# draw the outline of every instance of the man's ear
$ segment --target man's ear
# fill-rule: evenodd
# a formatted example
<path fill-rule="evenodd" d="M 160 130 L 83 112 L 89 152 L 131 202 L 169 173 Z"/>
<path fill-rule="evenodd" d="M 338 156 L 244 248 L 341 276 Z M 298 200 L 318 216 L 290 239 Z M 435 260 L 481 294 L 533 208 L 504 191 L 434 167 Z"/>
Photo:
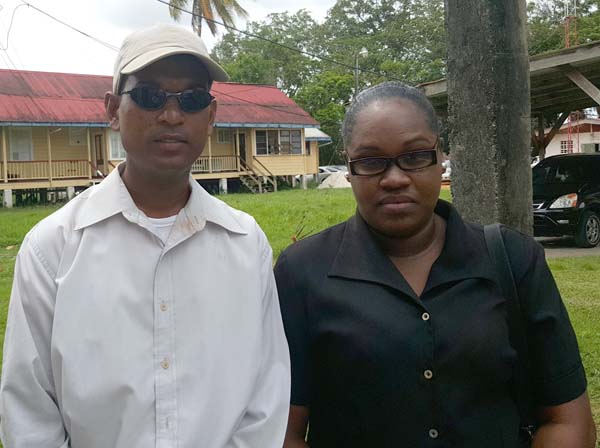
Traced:
<path fill-rule="evenodd" d="M 214 99 L 208 107 L 209 118 L 208 125 L 207 135 L 212 135 L 214 123 L 216 118 L 217 106 L 217 101 L 215 100 Z"/>
<path fill-rule="evenodd" d="M 106 92 L 104 99 L 105 111 L 111 127 L 114 131 L 119 131 L 120 127 L 118 113 L 121 97 L 111 92 Z"/>

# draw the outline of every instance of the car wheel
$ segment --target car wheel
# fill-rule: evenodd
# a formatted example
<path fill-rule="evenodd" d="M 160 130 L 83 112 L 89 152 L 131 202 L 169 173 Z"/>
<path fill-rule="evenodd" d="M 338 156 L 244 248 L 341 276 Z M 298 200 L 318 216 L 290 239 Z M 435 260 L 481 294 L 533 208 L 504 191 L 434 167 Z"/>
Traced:
<path fill-rule="evenodd" d="M 600 218 L 593 212 L 589 211 L 585 211 L 582 215 L 575 237 L 575 242 L 578 247 L 583 247 L 588 248 L 597 246 L 600 242 Z"/>

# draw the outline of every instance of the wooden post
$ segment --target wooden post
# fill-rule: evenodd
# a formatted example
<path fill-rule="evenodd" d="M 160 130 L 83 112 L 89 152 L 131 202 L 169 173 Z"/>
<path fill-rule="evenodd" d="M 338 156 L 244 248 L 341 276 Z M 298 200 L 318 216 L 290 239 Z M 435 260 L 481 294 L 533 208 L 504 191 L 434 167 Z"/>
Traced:
<path fill-rule="evenodd" d="M 49 180 L 51 183 L 53 179 L 52 166 L 52 161 L 51 142 L 51 138 L 50 129 L 48 126 L 47 131 L 47 142 L 48 156 Z"/>
<path fill-rule="evenodd" d="M 8 162 L 7 153 L 6 136 L 7 128 L 5 127 L 1 127 L 2 145 L 2 150 L 3 164 L 2 175 L 5 183 L 9 182 L 8 181 Z"/>
<path fill-rule="evenodd" d="M 212 173 L 212 148 L 211 144 L 212 136 L 209 136 L 208 139 L 208 145 L 209 169 L 209 173 Z"/>
<path fill-rule="evenodd" d="M 92 168 L 91 147 L 91 140 L 90 131 L 89 127 L 87 128 L 86 128 L 88 159 L 88 179 L 92 179 Z"/>
<path fill-rule="evenodd" d="M 239 173 L 240 169 L 240 159 L 239 140 L 239 128 L 236 128 L 236 141 L 235 145 L 236 161 L 237 170 Z"/>
<path fill-rule="evenodd" d="M 526 16 L 526 0 L 445 0 L 448 40 L 448 90 L 451 152 L 453 156 L 452 177 L 453 202 L 466 220 L 484 224 L 499 222 L 529 234 L 533 231 L 532 191 L 530 151 L 531 140 L 529 59 L 527 49 Z"/>

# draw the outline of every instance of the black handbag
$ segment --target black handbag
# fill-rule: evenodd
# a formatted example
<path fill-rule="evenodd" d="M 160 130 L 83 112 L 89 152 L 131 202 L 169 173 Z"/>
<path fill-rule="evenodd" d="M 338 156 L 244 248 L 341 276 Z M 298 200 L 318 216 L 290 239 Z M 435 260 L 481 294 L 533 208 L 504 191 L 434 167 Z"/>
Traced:
<path fill-rule="evenodd" d="M 484 234 L 487 248 L 496 270 L 502 291 L 506 300 L 508 329 L 510 343 L 517 353 L 517 362 L 515 368 L 513 385 L 515 401 L 517 405 L 520 417 L 520 436 L 521 446 L 526 447 L 531 446 L 532 441 L 535 430 L 535 420 L 530 385 L 528 346 L 523 316 L 521 312 L 520 302 L 511 267 L 501 232 L 501 224 L 493 224 L 484 226 Z"/>

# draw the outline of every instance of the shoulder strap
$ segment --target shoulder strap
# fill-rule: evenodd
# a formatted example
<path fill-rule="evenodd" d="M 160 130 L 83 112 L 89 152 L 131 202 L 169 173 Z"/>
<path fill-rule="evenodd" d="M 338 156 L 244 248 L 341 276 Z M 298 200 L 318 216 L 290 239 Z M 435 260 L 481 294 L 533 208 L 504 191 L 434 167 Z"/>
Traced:
<path fill-rule="evenodd" d="M 484 226 L 484 234 L 487 248 L 496 269 L 500 282 L 502 291 L 506 300 L 508 329 L 510 343 L 517 352 L 518 360 L 515 370 L 515 379 L 514 383 L 516 403 L 518 407 L 522 425 L 529 426 L 533 424 L 532 402 L 529 385 L 529 362 L 527 336 L 517 290 L 509 258 L 506 251 L 501 231 L 501 225 L 497 223 Z"/>

